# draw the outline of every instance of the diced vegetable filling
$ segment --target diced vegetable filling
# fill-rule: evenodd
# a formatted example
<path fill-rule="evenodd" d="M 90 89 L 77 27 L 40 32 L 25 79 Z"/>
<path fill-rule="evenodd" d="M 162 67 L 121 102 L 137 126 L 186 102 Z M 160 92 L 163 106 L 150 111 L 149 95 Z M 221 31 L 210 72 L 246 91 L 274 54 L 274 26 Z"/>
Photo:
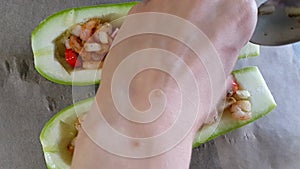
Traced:
<path fill-rule="evenodd" d="M 75 148 L 75 144 L 77 137 L 77 133 L 76 135 L 72 140 L 67 146 L 68 151 L 73 155 Z M 77 118 L 77 119 L 74 124 L 74 126 L 76 129 L 78 131 L 82 123 L 83 119 L 85 115 L 85 112 L 84 115 L 81 116 Z"/>
<path fill-rule="evenodd" d="M 224 109 L 229 109 L 230 112 L 232 116 L 232 118 L 239 120 L 248 120 L 252 118 L 252 106 L 250 100 L 251 95 L 249 91 L 240 89 L 238 85 L 234 80 L 232 83 L 232 89 L 230 89 L 227 93 L 227 95 L 225 101 L 225 105 Z"/>
<path fill-rule="evenodd" d="M 102 63 L 108 53 L 111 46 L 112 42 L 116 35 L 119 29 L 117 28 L 113 28 L 112 24 L 106 22 L 102 23 L 100 19 L 97 18 L 93 18 L 82 24 L 77 24 L 72 27 L 69 32 L 70 32 L 69 37 L 65 40 L 64 44 L 65 50 L 65 59 L 69 65 L 73 68 L 92 69 L 97 69 L 101 68 Z"/>

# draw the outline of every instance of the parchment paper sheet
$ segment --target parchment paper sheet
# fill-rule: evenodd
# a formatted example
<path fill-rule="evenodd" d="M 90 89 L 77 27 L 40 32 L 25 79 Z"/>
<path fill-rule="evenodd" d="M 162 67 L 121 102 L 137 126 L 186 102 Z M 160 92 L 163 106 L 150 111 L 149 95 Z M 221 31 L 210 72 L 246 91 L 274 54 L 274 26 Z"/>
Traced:
<path fill-rule="evenodd" d="M 0 69 L 0 169 L 39 169 L 46 168 L 39 139 L 40 132 L 45 123 L 57 112 L 72 103 L 71 87 L 55 84 L 46 80 L 35 71 L 33 63 L 33 56 L 30 45 L 30 38 L 32 30 L 37 26 L 39 22 L 51 14 L 66 8 L 107 3 L 126 2 L 117 0 L 91 0 L 87 1 L 71 0 L 53 0 L 49 1 L 43 0 L 38 1 L 28 0 L 13 0 L 9 1 L 0 1 Z M 258 65 L 279 105 L 272 113 L 256 122 L 210 142 L 194 150 L 190 169 L 291 169 L 300 169 L 300 74 L 300 44 L 274 48 L 262 47 L 261 57 L 240 61 L 237 67 L 243 67 L 249 65 Z"/>

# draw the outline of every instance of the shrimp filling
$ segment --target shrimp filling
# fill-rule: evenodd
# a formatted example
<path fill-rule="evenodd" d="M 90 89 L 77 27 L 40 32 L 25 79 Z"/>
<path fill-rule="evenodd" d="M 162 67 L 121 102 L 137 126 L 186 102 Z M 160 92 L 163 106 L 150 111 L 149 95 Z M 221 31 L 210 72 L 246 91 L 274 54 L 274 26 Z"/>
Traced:
<path fill-rule="evenodd" d="M 119 29 L 113 27 L 113 25 L 108 22 L 102 20 L 98 18 L 92 18 L 82 24 L 77 24 L 73 26 L 62 35 L 55 40 L 56 48 L 56 57 L 65 69 L 69 72 L 75 69 L 100 69 L 106 56 L 108 53 L 111 46 L 113 40 L 117 34 Z"/>
<path fill-rule="evenodd" d="M 241 89 L 240 88 L 237 83 L 233 81 L 232 84 L 232 89 L 230 89 L 227 93 L 226 99 L 225 101 L 225 105 L 224 109 L 228 109 L 230 111 L 232 118 L 239 120 L 248 120 L 252 118 L 252 106 L 250 100 L 251 95 L 249 91 Z"/>
<path fill-rule="evenodd" d="M 73 155 L 75 148 L 75 143 L 76 141 L 79 128 L 80 128 L 86 113 L 85 112 L 82 116 L 78 117 L 74 124 L 74 126 L 77 132 L 76 135 L 72 140 L 67 146 L 68 151 Z"/>
<path fill-rule="evenodd" d="M 220 117 L 219 113 L 226 112 L 230 112 L 233 119 L 240 120 L 248 120 L 252 118 L 252 105 L 250 101 L 250 99 L 251 95 L 249 91 L 241 89 L 238 84 L 234 81 L 232 81 L 231 86 L 231 87 L 227 92 L 226 96 L 224 98 L 223 102 L 217 106 L 218 109 L 211 112 L 204 123 L 204 124 L 209 125 L 216 123 L 219 119 L 220 121 Z M 224 111 L 227 110 L 229 111 Z"/>

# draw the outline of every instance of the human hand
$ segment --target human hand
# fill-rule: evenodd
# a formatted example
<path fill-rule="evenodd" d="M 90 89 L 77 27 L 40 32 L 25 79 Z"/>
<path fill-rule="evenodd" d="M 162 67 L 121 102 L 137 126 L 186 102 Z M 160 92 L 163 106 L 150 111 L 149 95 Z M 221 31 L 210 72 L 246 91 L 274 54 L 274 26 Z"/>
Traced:
<path fill-rule="evenodd" d="M 72 168 L 122 168 L 126 169 L 150 168 L 178 169 L 187 168 L 189 163 L 193 138 L 196 131 L 195 129 L 183 139 L 181 143 L 177 145 L 171 150 L 160 155 L 145 159 L 124 158 L 115 154 L 108 153 L 107 150 L 100 148 L 96 143 L 95 138 L 88 137 L 89 131 L 94 130 L 99 130 L 93 117 L 99 112 L 99 107 L 101 107 L 101 112 L 109 124 L 117 130 L 128 136 L 146 138 L 161 133 L 169 128 L 176 120 L 178 114 L 174 112 L 180 108 L 180 93 L 175 91 L 179 91 L 175 80 L 169 77 L 169 75 L 163 72 L 155 70 L 148 70 L 138 75 L 132 81 L 130 87 L 130 98 L 134 106 L 140 110 L 146 110 L 149 106 L 148 96 L 151 91 L 158 88 L 163 90 L 168 101 L 162 116 L 157 120 L 149 124 L 138 124 L 131 122 L 123 118 L 115 107 L 112 97 L 111 89 L 114 73 L 120 63 L 132 52 L 147 48 L 161 48 L 176 54 L 184 60 L 193 72 L 200 88 L 200 96 L 201 100 L 209 100 L 211 94 L 206 89 L 210 87 L 209 78 L 209 72 L 206 72 L 205 67 L 194 53 L 188 48 L 173 39 L 155 35 L 139 35 L 141 36 L 131 37 L 112 48 L 111 52 L 107 58 L 103 68 L 103 74 L 100 88 L 95 101 L 99 104 L 95 104 L 85 120 L 83 125 L 89 126 L 83 130 L 80 129 L 75 151 Z M 237 59 L 238 52 L 248 41 L 254 29 L 256 21 L 256 8 L 255 1 L 251 0 L 244 0 L 240 1 L 232 0 L 218 0 L 214 1 L 206 0 L 193 0 L 188 3 L 185 1 L 179 1 L 175 3 L 171 0 L 148 0 L 137 5 L 130 12 L 130 14 L 149 12 L 156 12 L 175 15 L 180 17 L 192 23 L 197 27 L 206 35 L 217 51 L 227 75 L 231 71 Z M 209 106 L 202 108 L 201 116 L 197 120 L 195 124 L 191 123 L 196 130 L 202 124 L 206 114 L 208 114 Z M 133 150 L 137 150 L 141 147 L 139 142 L 134 142 L 128 146 L 125 142 L 120 142 L 121 147 L 128 147 Z M 182 65 L 174 65 L 173 72 L 177 72 L 179 78 L 186 77 L 186 73 L 182 71 Z M 130 21 L 126 20 L 121 30 L 123 34 L 126 34 L 126 24 Z M 102 137 L 110 137 L 109 133 L 99 133 L 98 140 Z M 193 32 L 189 35 L 193 37 Z M 127 68 L 131 69 L 134 65 Z M 157 97 L 161 97 L 158 93 Z"/>
<path fill-rule="evenodd" d="M 158 12 L 172 14 L 183 18 L 195 24 L 200 30 L 204 32 L 215 46 L 220 55 L 228 74 L 231 70 L 237 58 L 238 53 L 243 46 L 248 42 L 254 30 L 257 18 L 257 7 L 254 0 L 244 0 L 240 1 L 232 0 L 217 0 L 215 1 L 205 0 L 179 1 L 175 3 L 171 0 L 147 0 L 135 6 L 130 12 L 130 14 L 145 12 Z"/>

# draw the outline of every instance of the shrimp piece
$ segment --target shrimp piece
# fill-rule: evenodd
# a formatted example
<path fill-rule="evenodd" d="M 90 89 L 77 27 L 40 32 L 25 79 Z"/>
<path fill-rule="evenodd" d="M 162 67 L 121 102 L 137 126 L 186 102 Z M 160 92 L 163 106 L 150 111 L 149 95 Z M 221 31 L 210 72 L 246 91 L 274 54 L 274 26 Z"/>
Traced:
<path fill-rule="evenodd" d="M 73 35 L 70 36 L 69 44 L 72 50 L 73 50 L 77 53 L 80 53 L 82 50 L 83 46 L 81 40 L 77 37 Z"/>
<path fill-rule="evenodd" d="M 240 109 L 246 112 L 250 112 L 252 108 L 251 108 L 252 106 L 250 101 L 246 100 L 241 100 L 243 101 L 238 101 L 232 106 L 231 110 L 234 112 L 236 110 Z"/>
<path fill-rule="evenodd" d="M 232 106 L 230 110 L 232 112 L 232 116 L 234 119 L 241 120 L 248 120 L 252 118 L 251 105 L 250 101 L 242 100 L 244 101 L 238 101 L 234 104 Z"/>
<path fill-rule="evenodd" d="M 91 19 L 82 26 L 82 30 L 80 34 L 80 39 L 84 41 L 87 41 L 93 34 L 97 28 L 97 27 L 100 23 L 99 19 Z"/>
<path fill-rule="evenodd" d="M 224 111 L 226 109 L 228 108 L 237 102 L 235 98 L 233 97 L 227 97 L 225 101 L 222 106 L 224 107 L 222 107 Z"/>
<path fill-rule="evenodd" d="M 237 111 L 233 113 L 232 112 L 232 116 L 234 119 L 241 120 L 248 120 L 252 118 L 252 112 L 245 112 L 241 110 Z"/>

